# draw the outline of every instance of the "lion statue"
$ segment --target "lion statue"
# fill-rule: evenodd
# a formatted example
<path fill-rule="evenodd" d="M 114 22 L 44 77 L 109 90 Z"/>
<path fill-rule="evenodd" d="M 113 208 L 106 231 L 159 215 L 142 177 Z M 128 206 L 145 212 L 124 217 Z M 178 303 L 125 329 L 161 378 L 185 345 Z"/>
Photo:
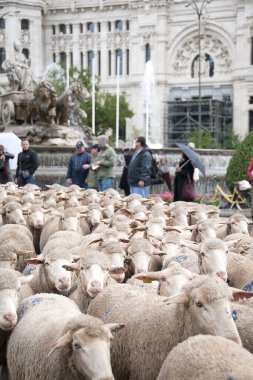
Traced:
<path fill-rule="evenodd" d="M 56 120 L 57 124 L 62 125 L 79 125 L 81 121 L 81 117 L 86 117 L 87 115 L 84 110 L 81 109 L 80 106 L 81 101 L 87 99 L 90 95 L 86 87 L 80 83 L 74 83 L 57 99 L 56 110 Z"/>
<path fill-rule="evenodd" d="M 33 118 L 36 122 L 36 124 L 45 125 L 51 125 L 49 126 L 55 125 L 56 109 L 56 93 L 52 85 L 48 82 L 42 81 L 37 86 L 34 92 L 33 109 Z"/>

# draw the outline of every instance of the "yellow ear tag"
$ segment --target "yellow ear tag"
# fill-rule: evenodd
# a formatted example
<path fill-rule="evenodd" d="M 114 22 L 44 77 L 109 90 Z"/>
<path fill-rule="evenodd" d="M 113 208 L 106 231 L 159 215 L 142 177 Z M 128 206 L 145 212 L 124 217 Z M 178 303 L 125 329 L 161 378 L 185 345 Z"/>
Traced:
<path fill-rule="evenodd" d="M 146 277 L 143 279 L 143 283 L 152 283 L 152 280 L 150 278 Z"/>

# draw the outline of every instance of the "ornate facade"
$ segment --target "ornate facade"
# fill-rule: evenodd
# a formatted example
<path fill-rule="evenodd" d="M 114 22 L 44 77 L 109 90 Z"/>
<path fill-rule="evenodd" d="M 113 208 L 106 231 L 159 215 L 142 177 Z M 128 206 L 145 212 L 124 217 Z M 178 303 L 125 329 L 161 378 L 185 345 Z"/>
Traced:
<path fill-rule="evenodd" d="M 201 18 L 200 31 L 197 16 L 191 7 L 185 7 L 181 0 L 32 0 L 10 0 L 1 2 L 0 15 L 6 13 L 0 21 L 0 63 L 13 54 L 12 47 L 14 41 L 18 41 L 22 45 L 24 54 L 29 56 L 35 76 L 39 79 L 49 64 L 65 60 L 67 66 L 90 67 L 94 56 L 95 74 L 100 76 L 100 84 L 103 91 L 116 93 L 117 61 L 119 65 L 120 83 L 120 92 L 124 93 L 135 115 L 127 124 L 127 140 L 131 141 L 135 133 L 144 133 L 147 118 L 145 94 L 143 90 L 143 81 L 146 61 L 151 59 L 154 74 L 155 92 L 148 111 L 153 113 L 149 133 L 154 142 L 163 144 L 169 127 L 167 121 L 167 102 L 190 100 L 198 98 L 199 90 L 199 67 L 201 67 L 201 96 L 220 101 L 230 100 L 233 105 L 233 128 L 235 133 L 245 136 L 253 127 L 253 0 L 213 0 L 206 8 Z M 5 74 L 0 70 L 0 83 L 7 83 Z M 19 11 L 15 16 L 5 12 Z"/>

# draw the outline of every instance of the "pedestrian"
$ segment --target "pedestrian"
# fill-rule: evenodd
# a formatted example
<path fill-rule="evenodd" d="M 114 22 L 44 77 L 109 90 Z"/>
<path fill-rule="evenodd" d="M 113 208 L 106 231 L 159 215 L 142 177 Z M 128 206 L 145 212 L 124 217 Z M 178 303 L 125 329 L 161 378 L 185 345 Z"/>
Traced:
<path fill-rule="evenodd" d="M 5 149 L 3 145 L 0 145 L 0 184 L 5 184 L 8 182 L 13 182 L 13 178 L 10 169 L 9 159 L 13 159 L 14 158 L 14 154 L 10 153 L 7 151 L 5 151 Z"/>
<path fill-rule="evenodd" d="M 147 198 L 149 187 L 151 183 L 151 173 L 152 165 L 153 161 L 152 152 L 146 144 L 146 139 L 142 136 L 138 136 L 135 142 L 135 151 L 130 162 L 128 169 L 128 182 L 130 186 L 130 193 L 133 194 L 133 193 L 140 194 L 143 198 Z"/>
<path fill-rule="evenodd" d="M 115 177 L 114 168 L 116 161 L 117 156 L 114 149 L 108 145 L 108 140 L 106 135 L 102 135 L 98 137 L 98 144 L 100 148 L 100 152 L 98 153 L 97 158 L 94 163 L 97 177 L 98 189 L 100 192 L 108 189 L 113 187 L 113 178 Z"/>
<path fill-rule="evenodd" d="M 92 158 L 90 164 L 86 164 L 85 167 L 85 168 L 89 169 L 89 173 L 87 179 L 88 184 L 88 188 L 94 189 L 98 190 L 97 179 L 97 175 L 96 170 L 94 170 L 93 164 L 94 166 L 99 152 L 100 152 L 100 148 L 98 144 L 93 144 L 90 149 Z"/>
<path fill-rule="evenodd" d="M 187 156 L 183 153 L 182 154 L 179 164 L 176 169 L 175 177 L 174 182 L 174 201 L 194 201 L 194 183 L 193 178 L 194 168 L 191 162 Z"/>
<path fill-rule="evenodd" d="M 167 186 L 170 192 L 171 191 L 172 191 L 171 181 L 169 167 L 167 160 L 165 156 L 160 156 L 157 158 L 157 162 L 158 172 L 161 178 L 163 179 Z"/>
<path fill-rule="evenodd" d="M 73 184 L 78 185 L 82 188 L 86 189 L 88 188 L 87 179 L 89 172 L 89 170 L 86 165 L 90 163 L 92 158 L 90 154 L 85 151 L 84 143 L 81 141 L 77 141 L 76 146 L 76 151 L 71 157 L 68 163 L 68 167 L 66 179 L 67 185 L 69 185 Z"/>
<path fill-rule="evenodd" d="M 130 187 L 128 181 L 128 167 L 130 163 L 132 157 L 132 153 L 129 148 L 124 148 L 123 151 L 125 164 L 124 166 L 120 180 L 119 187 L 120 189 L 124 190 L 125 196 L 131 195 L 130 194 Z"/>
<path fill-rule="evenodd" d="M 251 186 L 251 216 L 253 220 L 253 158 L 251 158 L 250 161 L 247 171 L 247 173 Z"/>
<path fill-rule="evenodd" d="M 28 140 L 22 140 L 21 143 L 22 148 L 22 152 L 18 154 L 17 165 L 15 181 L 18 185 L 19 186 L 23 186 L 29 183 L 30 184 L 35 184 L 35 173 L 39 166 L 38 154 L 34 150 L 30 149 L 30 145 Z"/>

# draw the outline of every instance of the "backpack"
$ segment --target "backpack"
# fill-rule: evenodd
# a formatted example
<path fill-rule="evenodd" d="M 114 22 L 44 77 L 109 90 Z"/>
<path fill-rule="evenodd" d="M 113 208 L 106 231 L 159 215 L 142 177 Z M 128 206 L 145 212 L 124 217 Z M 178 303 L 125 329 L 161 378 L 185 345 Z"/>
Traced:
<path fill-rule="evenodd" d="M 164 182 L 164 181 L 160 175 L 158 169 L 157 163 L 155 159 L 152 154 L 152 161 L 151 172 L 150 179 L 151 181 L 151 185 L 156 185 L 165 183 Z"/>

